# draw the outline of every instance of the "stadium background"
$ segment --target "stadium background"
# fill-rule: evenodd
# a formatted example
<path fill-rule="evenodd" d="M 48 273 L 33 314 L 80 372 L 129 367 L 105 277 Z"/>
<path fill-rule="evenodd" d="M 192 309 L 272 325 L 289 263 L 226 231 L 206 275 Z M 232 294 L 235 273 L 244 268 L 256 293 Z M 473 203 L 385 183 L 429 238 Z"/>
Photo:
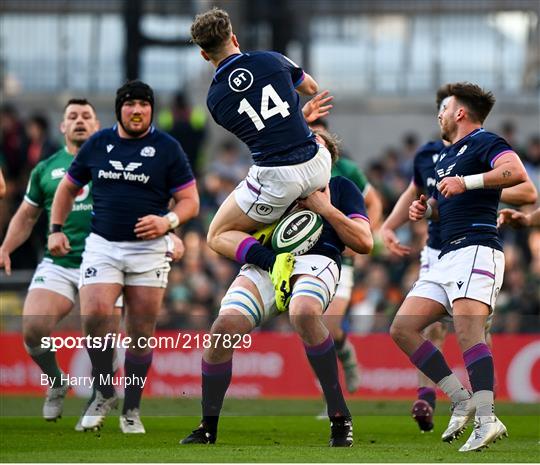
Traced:
<path fill-rule="evenodd" d="M 205 106 L 205 94 L 213 71 L 188 41 L 189 24 L 196 13 L 216 4 L 228 10 L 243 49 L 278 49 L 299 63 L 336 97 L 329 127 L 341 137 L 345 153 L 356 161 L 382 195 L 386 215 L 409 182 L 414 151 L 423 142 L 437 137 L 434 92 L 441 83 L 460 80 L 473 81 L 494 91 L 498 101 L 485 127 L 504 136 L 521 156 L 534 183 L 540 190 L 540 4 L 535 0 L 373 1 L 268 1 L 48 0 L 3 0 L 0 9 L 1 165 L 8 184 L 8 195 L 0 204 L 0 237 L 21 200 L 31 168 L 62 143 L 58 128 L 63 106 L 70 96 L 87 96 L 95 105 L 103 127 L 113 123 L 114 90 L 128 77 L 139 77 L 153 85 L 157 95 L 156 124 L 179 138 L 195 166 L 202 203 L 200 218 L 182 229 L 187 254 L 170 274 L 166 300 L 158 323 L 160 331 L 203 331 L 208 329 L 226 289 L 237 270 L 234 264 L 213 255 L 204 242 L 206 227 L 220 203 L 244 175 L 251 161 L 245 147 L 210 121 Z M 358 351 L 365 384 L 357 397 L 399 397 L 415 395 L 414 368 L 385 335 L 393 315 L 418 273 L 418 256 L 426 234 L 424 224 L 401 228 L 401 240 L 413 245 L 413 254 L 406 261 L 390 256 L 379 243 L 371 257 L 356 257 L 355 282 L 348 325 Z M 502 398 L 531 402 L 540 400 L 540 231 L 505 231 L 506 276 L 494 322 L 495 355 Z M 230 392 L 239 396 L 312 397 L 319 395 L 297 341 L 284 318 L 277 318 L 264 329 L 273 333 L 255 335 L 256 350 L 246 351 L 235 366 L 238 383 Z M 40 392 L 39 375 L 24 351 L 18 334 L 25 290 L 41 255 L 46 227 L 43 217 L 29 241 L 12 255 L 14 275 L 1 278 L 0 388 L 2 393 Z M 198 394 L 199 351 L 157 351 L 148 394 L 172 396 Z M 59 356 L 67 366 L 85 367 L 84 352 L 63 351 Z M 60 327 L 67 334 L 77 334 L 79 323 L 76 310 Z M 447 344 L 453 366 L 462 364 L 453 339 Z"/>

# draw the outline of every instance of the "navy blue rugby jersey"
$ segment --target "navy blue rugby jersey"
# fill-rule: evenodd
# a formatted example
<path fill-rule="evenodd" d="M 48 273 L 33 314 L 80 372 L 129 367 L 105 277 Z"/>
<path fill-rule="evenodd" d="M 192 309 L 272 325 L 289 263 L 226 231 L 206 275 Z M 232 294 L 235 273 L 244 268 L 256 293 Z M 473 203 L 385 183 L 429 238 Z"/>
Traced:
<path fill-rule="evenodd" d="M 433 197 L 436 190 L 435 167 L 437 161 L 440 153 L 445 147 L 441 139 L 437 141 L 431 141 L 425 144 L 418 149 L 415 155 L 413 165 L 413 181 L 416 186 L 427 194 L 428 197 Z M 439 222 L 430 221 L 428 228 L 428 238 L 427 245 L 434 249 L 441 250 L 441 242 Z"/>
<path fill-rule="evenodd" d="M 331 201 L 333 206 L 350 218 L 361 218 L 369 222 L 364 203 L 364 199 L 360 190 L 353 182 L 346 178 L 341 176 L 331 177 L 329 184 Z M 304 255 L 323 255 L 328 257 L 335 261 L 341 269 L 341 255 L 345 248 L 345 244 L 341 240 L 338 235 L 329 222 L 323 218 L 323 228 L 321 236 L 312 249 L 311 249 Z"/>
<path fill-rule="evenodd" d="M 303 70 L 286 57 L 276 52 L 253 52 L 231 55 L 220 63 L 216 71 L 208 93 L 207 104 L 210 112 L 217 123 L 234 134 L 249 147 L 255 164 L 261 166 L 277 166 L 298 164 L 311 159 L 318 150 L 313 133 L 309 129 L 302 113 L 299 96 L 295 89 L 303 80 L 305 76 Z"/>
<path fill-rule="evenodd" d="M 147 135 L 139 139 L 124 139 L 119 136 L 116 125 L 111 128 L 102 130 L 93 135 L 82 147 L 69 168 L 67 175 L 70 180 L 81 187 L 91 181 L 94 203 L 91 231 L 111 241 L 130 241 L 139 240 L 134 233 L 134 227 L 139 218 L 149 214 L 160 215 L 166 214 L 169 201 L 173 193 L 187 187 L 195 182 L 187 157 L 179 143 L 169 135 L 152 127 Z"/>
<path fill-rule="evenodd" d="M 482 245 L 503 251 L 502 243 L 498 234 L 497 225 L 497 210 L 501 193 L 501 189 L 474 189 L 447 199 L 438 190 L 435 194 L 438 201 L 440 227 L 442 243 L 441 256 L 450 251 L 473 245 Z M 464 176 L 483 173 L 492 169 L 496 160 L 504 154 L 512 151 L 510 145 L 500 137 L 481 128 L 472 132 L 451 146 L 446 148 L 442 151 L 436 166 L 437 183 L 447 176 Z"/>

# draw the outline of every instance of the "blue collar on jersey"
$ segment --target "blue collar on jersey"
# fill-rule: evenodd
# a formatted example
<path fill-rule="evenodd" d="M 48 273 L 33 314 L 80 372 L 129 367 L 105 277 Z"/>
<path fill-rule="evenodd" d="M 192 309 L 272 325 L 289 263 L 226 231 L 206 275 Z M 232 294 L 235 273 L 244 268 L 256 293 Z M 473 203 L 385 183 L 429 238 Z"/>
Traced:
<path fill-rule="evenodd" d="M 474 130 L 470 133 L 465 136 L 453 144 L 451 145 L 455 145 L 459 143 L 460 143 L 469 138 L 471 138 L 482 132 L 483 132 L 486 130 L 482 127 L 481 127 Z"/>
<path fill-rule="evenodd" d="M 217 75 L 224 69 L 230 65 L 232 63 L 243 56 L 244 56 L 243 52 L 238 54 L 234 54 L 229 56 L 220 62 L 217 68 L 213 79 L 216 80 Z"/>

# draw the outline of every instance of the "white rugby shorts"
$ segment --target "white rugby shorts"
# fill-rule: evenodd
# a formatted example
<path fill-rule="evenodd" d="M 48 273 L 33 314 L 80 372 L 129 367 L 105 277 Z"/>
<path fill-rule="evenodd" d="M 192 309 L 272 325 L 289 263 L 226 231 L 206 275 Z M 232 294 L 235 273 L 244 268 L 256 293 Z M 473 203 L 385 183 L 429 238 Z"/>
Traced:
<path fill-rule="evenodd" d="M 354 266 L 347 264 L 342 264 L 341 271 L 340 279 L 338 283 L 334 298 L 340 298 L 349 301 L 351 297 L 354 280 Z"/>
<path fill-rule="evenodd" d="M 330 179 L 331 165 L 331 155 L 325 147 L 319 145 L 319 149 L 316 155 L 306 162 L 295 165 L 268 167 L 252 166 L 249 171 L 247 177 L 239 183 L 234 192 L 236 202 L 242 210 L 252 219 L 259 222 L 269 224 L 279 219 L 293 202 L 300 198 L 304 198 L 315 191 L 326 187 Z"/>
<path fill-rule="evenodd" d="M 31 283 L 29 287 L 29 291 L 36 289 L 44 289 L 62 295 L 74 303 L 78 292 L 78 288 L 80 277 L 80 268 L 67 268 L 54 264 L 50 258 L 44 258 L 37 268 L 33 276 Z M 123 307 L 123 296 L 121 295 L 115 304 L 116 307 Z"/>
<path fill-rule="evenodd" d="M 441 252 L 440 250 L 432 248 L 426 245 L 421 251 L 420 260 L 420 265 L 419 278 L 422 278 L 430 269 L 434 267 L 439 260 L 439 256 Z"/>
<path fill-rule="evenodd" d="M 333 297 L 339 280 L 339 269 L 335 261 L 325 256 L 319 255 L 304 255 L 296 257 L 292 276 L 307 275 L 307 277 L 298 279 L 293 286 L 291 301 L 300 295 L 312 297 L 320 303 L 324 313 Z M 256 265 L 246 264 L 241 269 L 238 275 L 246 277 L 254 283 L 258 290 L 262 299 L 262 303 L 256 302 L 254 296 L 237 286 L 230 288 L 221 303 L 220 311 L 232 308 L 238 310 L 250 319 L 254 327 L 278 314 L 275 304 L 275 291 L 268 272 L 264 271 Z"/>
<path fill-rule="evenodd" d="M 80 286 L 98 283 L 115 283 L 125 286 L 142 286 L 166 288 L 168 280 L 168 275 L 173 248 L 173 241 L 166 235 L 156 239 L 145 241 L 109 241 L 99 235 L 91 233 L 86 240 L 80 276 Z"/>
<path fill-rule="evenodd" d="M 407 297 L 422 297 L 437 301 L 443 305 L 448 313 L 452 316 L 452 303 L 457 299 L 464 298 L 481 301 L 490 307 L 490 312 L 494 311 L 497 297 L 503 282 L 505 262 L 504 255 L 501 251 L 484 246 L 474 245 L 452 251 L 447 253 L 440 259 L 423 275 L 416 282 Z"/>

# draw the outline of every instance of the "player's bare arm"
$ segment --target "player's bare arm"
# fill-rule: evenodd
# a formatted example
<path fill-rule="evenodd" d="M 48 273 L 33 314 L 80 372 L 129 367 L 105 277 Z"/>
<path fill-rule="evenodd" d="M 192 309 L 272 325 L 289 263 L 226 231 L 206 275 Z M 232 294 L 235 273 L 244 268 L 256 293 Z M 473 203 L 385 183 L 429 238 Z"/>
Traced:
<path fill-rule="evenodd" d="M 317 83 L 312 76 L 304 72 L 304 78 L 302 82 L 296 87 L 296 91 L 302 95 L 312 96 L 316 94 L 319 88 Z"/>
<path fill-rule="evenodd" d="M 527 181 L 527 176 L 526 171 L 518 155 L 513 152 L 508 152 L 495 161 L 493 170 L 475 175 L 447 177 L 440 181 L 437 187 L 441 194 L 448 198 L 461 194 L 467 190 L 483 188 L 488 189 L 499 189 L 511 187 Z"/>
<path fill-rule="evenodd" d="M 197 216 L 199 209 L 199 198 L 197 189 L 195 184 L 193 184 L 173 194 L 173 198 L 176 202 L 174 207 L 166 216 L 151 215 L 147 215 L 139 219 L 135 226 L 134 231 L 136 235 L 139 239 L 151 240 L 163 236 L 171 230 Z"/>
<path fill-rule="evenodd" d="M 33 206 L 24 200 L 10 222 L 8 228 L 4 241 L 0 247 L 0 268 L 3 266 L 7 275 L 11 275 L 11 267 L 10 254 L 26 241 L 29 237 L 43 209 Z"/>
<path fill-rule="evenodd" d="M 302 111 L 305 119 L 308 124 L 313 122 L 328 115 L 333 106 L 331 103 L 334 97 L 330 95 L 328 90 L 325 90 L 320 93 L 311 99 L 303 106 Z"/>
<path fill-rule="evenodd" d="M 0 199 L 4 198 L 6 194 L 7 189 L 5 180 L 1 168 L 0 171 Z"/>
<path fill-rule="evenodd" d="M 68 238 L 61 230 L 69 214 L 72 210 L 74 202 L 80 187 L 65 176 L 60 183 L 56 191 L 51 209 L 50 228 L 51 233 L 48 239 L 48 248 L 52 256 L 65 256 L 71 249 Z"/>
<path fill-rule="evenodd" d="M 310 210 L 321 215 L 329 222 L 345 245 L 357 253 L 364 254 L 370 253 L 373 247 L 373 239 L 368 221 L 358 218 L 349 218 L 331 204 L 329 190 L 328 186 L 324 192 L 318 191 L 314 192 L 305 199 L 299 201 L 299 206 Z"/>
<path fill-rule="evenodd" d="M 526 181 L 515 186 L 503 189 L 501 195 L 501 202 L 517 206 L 535 204 L 538 198 L 538 194 L 536 188 L 528 176 Z"/>
<path fill-rule="evenodd" d="M 409 207 L 416 199 L 420 193 L 414 182 L 411 182 L 405 191 L 400 196 L 390 214 L 384 222 L 381 228 L 381 233 L 384 244 L 390 251 L 398 256 L 402 257 L 410 254 L 411 248 L 401 244 L 395 232 L 400 227 L 409 221 Z"/>
<path fill-rule="evenodd" d="M 498 226 L 503 225 L 508 225 L 516 229 L 528 227 L 540 227 L 540 207 L 534 211 L 528 214 L 512 209 L 502 209 L 499 213 L 498 222 Z"/>

